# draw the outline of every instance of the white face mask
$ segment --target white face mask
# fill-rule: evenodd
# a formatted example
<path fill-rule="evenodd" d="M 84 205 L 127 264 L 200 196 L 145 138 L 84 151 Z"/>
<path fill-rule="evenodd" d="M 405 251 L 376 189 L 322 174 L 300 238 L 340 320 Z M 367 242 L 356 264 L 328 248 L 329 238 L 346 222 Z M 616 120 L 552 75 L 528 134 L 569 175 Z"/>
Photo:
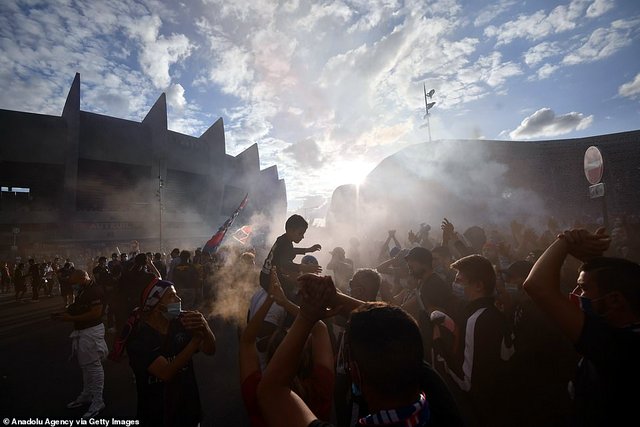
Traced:
<path fill-rule="evenodd" d="M 455 281 L 452 285 L 452 291 L 453 295 L 459 298 L 464 300 L 466 299 L 463 285 Z"/>
<path fill-rule="evenodd" d="M 168 320 L 172 320 L 177 318 L 180 315 L 181 311 L 181 302 L 176 302 L 174 303 L 170 303 L 166 304 L 167 311 L 162 313 Z"/>
<path fill-rule="evenodd" d="M 520 294 L 520 290 L 518 286 L 518 285 L 507 283 L 505 283 L 505 289 L 512 297 L 516 296 Z"/>

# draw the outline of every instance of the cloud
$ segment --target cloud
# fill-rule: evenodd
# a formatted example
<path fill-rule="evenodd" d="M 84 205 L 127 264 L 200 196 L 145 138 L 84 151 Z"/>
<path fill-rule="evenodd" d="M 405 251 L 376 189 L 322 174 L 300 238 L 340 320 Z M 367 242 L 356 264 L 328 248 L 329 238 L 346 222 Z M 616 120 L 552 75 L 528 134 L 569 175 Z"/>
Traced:
<path fill-rule="evenodd" d="M 595 18 L 603 15 L 610 10 L 614 8 L 615 5 L 613 0 L 595 0 L 588 8 L 585 15 L 589 18 Z"/>
<path fill-rule="evenodd" d="M 640 20 L 619 20 L 613 22 L 609 28 L 597 28 L 582 45 L 564 57 L 562 63 L 568 65 L 573 65 L 588 62 L 594 62 L 609 57 L 623 48 L 631 44 L 633 40 L 631 33 L 638 24 Z"/>
<path fill-rule="evenodd" d="M 173 84 L 167 89 L 166 93 L 167 99 L 167 103 L 171 106 L 179 110 L 183 110 L 186 105 L 186 100 L 184 96 L 185 90 L 181 84 Z"/>
<path fill-rule="evenodd" d="M 628 82 L 622 85 L 618 89 L 618 93 L 620 96 L 634 98 L 638 97 L 640 94 L 640 72 L 635 77 L 633 81 Z"/>
<path fill-rule="evenodd" d="M 540 80 L 545 79 L 549 77 L 556 71 L 560 68 L 559 66 L 547 63 L 540 67 L 537 72 L 536 77 Z"/>
<path fill-rule="evenodd" d="M 320 4 L 312 4 L 311 8 L 304 18 L 298 21 L 298 26 L 307 30 L 308 32 L 314 30 L 316 26 L 327 20 L 332 21 L 340 21 L 344 23 L 348 22 L 352 17 L 353 11 L 348 5 L 340 1 L 331 1 Z"/>
<path fill-rule="evenodd" d="M 187 58 L 191 53 L 194 47 L 189 40 L 184 34 L 173 34 L 168 37 L 154 33 L 152 26 L 142 29 L 141 40 L 142 45 L 139 54 L 139 61 L 142 69 L 151 79 L 154 85 L 158 88 L 166 88 L 171 82 L 171 78 L 169 72 L 171 66 Z M 144 22 L 138 24 L 144 26 Z"/>
<path fill-rule="evenodd" d="M 547 14 L 542 9 L 530 15 L 519 15 L 515 20 L 509 21 L 499 26 L 489 26 L 484 31 L 485 36 L 490 37 L 496 37 L 498 45 L 507 44 L 518 38 L 522 38 L 530 40 L 538 40 L 547 36 L 571 30 L 577 27 L 585 11 L 587 2 L 584 0 L 573 0 L 567 5 L 561 5 L 556 7 Z"/>
<path fill-rule="evenodd" d="M 323 166 L 324 157 L 317 142 L 313 138 L 308 138 L 291 145 L 284 150 L 289 156 L 303 168 L 307 168 L 318 169 Z"/>
<path fill-rule="evenodd" d="M 513 139 L 527 139 L 556 136 L 568 133 L 577 130 L 582 130 L 587 128 L 593 123 L 593 115 L 585 117 L 583 113 L 572 112 L 558 116 L 549 108 L 542 108 L 523 120 L 518 128 L 508 134 Z"/>
<path fill-rule="evenodd" d="M 474 27 L 483 27 L 494 19 L 508 10 L 514 5 L 518 2 L 511 0 L 503 0 L 498 3 L 491 5 L 483 9 L 478 15 L 474 21 Z"/>
<path fill-rule="evenodd" d="M 523 56 L 526 64 L 530 66 L 534 66 L 546 59 L 553 56 L 558 55 L 561 51 L 558 42 L 543 42 L 532 47 L 525 52 Z"/>

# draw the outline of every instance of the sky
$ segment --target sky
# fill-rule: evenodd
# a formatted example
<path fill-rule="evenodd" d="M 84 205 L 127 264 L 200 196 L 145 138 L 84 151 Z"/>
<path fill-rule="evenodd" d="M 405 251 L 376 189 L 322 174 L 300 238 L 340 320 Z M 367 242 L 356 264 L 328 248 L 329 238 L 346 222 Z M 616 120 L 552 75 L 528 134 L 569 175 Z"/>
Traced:
<path fill-rule="evenodd" d="M 275 164 L 287 187 L 289 210 L 321 204 L 341 184 L 359 183 L 382 159 L 409 145 L 428 141 L 424 90 L 434 90 L 429 120 L 432 139 L 546 140 L 583 137 L 638 129 L 640 124 L 640 0 L 493 1 L 357 0 L 310 1 L 218 0 L 163 1 L 1 0 L 0 5 L 0 108 L 59 116 L 76 71 L 81 74 L 81 110 L 140 122 L 162 92 L 168 96 L 168 129 L 198 137 L 221 116 L 224 122 L 228 154 L 235 155 L 257 142 L 262 168 Z"/>

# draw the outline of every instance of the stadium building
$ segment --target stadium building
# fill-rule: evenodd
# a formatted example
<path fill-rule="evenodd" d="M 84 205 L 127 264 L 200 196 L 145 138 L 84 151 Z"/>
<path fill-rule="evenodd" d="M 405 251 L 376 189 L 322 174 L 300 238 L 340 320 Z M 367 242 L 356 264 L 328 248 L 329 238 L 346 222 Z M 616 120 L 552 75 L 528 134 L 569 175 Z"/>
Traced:
<path fill-rule="evenodd" d="M 640 209 L 640 130 L 581 138 L 539 141 L 451 140 L 441 140 L 409 146 L 386 158 L 371 172 L 360 186 L 341 186 L 334 191 L 327 218 L 328 227 L 344 225 L 361 229 L 367 218 L 377 215 L 370 226 L 374 229 L 383 224 L 416 229 L 419 223 L 431 223 L 434 233 L 439 234 L 439 223 L 444 216 L 465 227 L 476 224 L 508 226 L 511 220 L 524 221 L 532 225 L 544 225 L 550 216 L 567 226 L 577 224 L 602 224 L 606 216 L 610 227 L 616 218 L 625 217 L 638 222 Z M 585 151 L 591 146 L 596 146 L 602 154 L 604 169 L 600 184 L 604 186 L 604 197 L 591 197 L 599 194 L 596 187 L 591 189 L 584 172 Z"/>
<path fill-rule="evenodd" d="M 80 75 L 76 74 L 60 117 L 0 109 L 0 254 L 12 251 L 24 255 L 35 253 L 65 253 L 59 248 L 95 247 L 107 249 L 109 253 L 132 239 L 138 240 L 143 251 L 159 249 L 161 234 L 163 248 L 201 246 L 237 207 L 248 192 L 250 201 L 233 226 L 241 227 L 254 214 L 262 214 L 266 218 L 278 218 L 286 214 L 286 187 L 275 166 L 260 170 L 259 154 L 256 143 L 235 157 L 226 153 L 224 129 L 221 117 L 198 138 L 168 130 L 166 97 L 163 92 L 141 123 L 80 110 Z"/>

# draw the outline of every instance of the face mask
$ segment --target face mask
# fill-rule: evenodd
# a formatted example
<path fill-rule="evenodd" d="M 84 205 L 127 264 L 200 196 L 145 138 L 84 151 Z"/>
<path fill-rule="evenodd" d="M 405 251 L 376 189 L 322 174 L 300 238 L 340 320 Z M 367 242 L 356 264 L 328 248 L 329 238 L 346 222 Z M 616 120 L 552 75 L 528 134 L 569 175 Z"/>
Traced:
<path fill-rule="evenodd" d="M 517 285 L 506 283 L 505 284 L 505 290 L 509 293 L 511 297 L 515 297 L 519 295 L 520 293 L 520 291 Z"/>
<path fill-rule="evenodd" d="M 459 298 L 464 300 L 465 298 L 464 287 L 461 283 L 454 282 L 452 285 L 452 291 L 453 295 Z"/>
<path fill-rule="evenodd" d="M 170 303 L 166 305 L 167 311 L 162 313 L 168 320 L 172 320 L 177 318 L 180 315 L 181 311 L 181 302 L 176 302 L 174 303 Z"/>
<path fill-rule="evenodd" d="M 570 300 L 587 315 L 598 316 L 593 307 L 593 302 L 601 300 L 602 298 L 592 299 L 572 293 L 569 296 Z"/>

